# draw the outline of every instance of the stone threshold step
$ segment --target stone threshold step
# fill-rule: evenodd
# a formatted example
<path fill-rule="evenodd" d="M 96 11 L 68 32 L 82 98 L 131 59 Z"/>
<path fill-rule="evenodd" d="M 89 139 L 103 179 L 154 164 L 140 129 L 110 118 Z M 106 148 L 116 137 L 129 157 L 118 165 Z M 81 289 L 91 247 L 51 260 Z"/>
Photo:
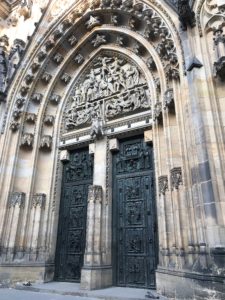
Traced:
<path fill-rule="evenodd" d="M 88 291 L 84 290 L 80 290 L 79 284 L 58 282 L 50 282 L 52 283 L 34 284 L 31 286 L 17 285 L 13 288 L 20 290 L 36 292 L 48 293 L 64 295 L 67 295 L 83 297 L 88 297 L 92 299 L 117 300 L 141 300 L 154 299 L 165 300 L 168 299 L 158 294 L 154 291 L 150 291 L 146 289 L 126 288 L 118 287 L 112 287 L 104 289 Z M 145 297 L 148 293 L 150 297 Z"/>

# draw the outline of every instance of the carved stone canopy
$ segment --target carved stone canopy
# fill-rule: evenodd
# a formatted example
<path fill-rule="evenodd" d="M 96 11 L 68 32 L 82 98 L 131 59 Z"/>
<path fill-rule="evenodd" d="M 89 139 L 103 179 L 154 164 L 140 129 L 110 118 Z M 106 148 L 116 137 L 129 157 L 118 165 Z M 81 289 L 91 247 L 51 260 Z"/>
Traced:
<path fill-rule="evenodd" d="M 98 126 L 98 130 L 96 131 L 97 127 L 93 125 L 93 120 L 102 120 L 97 123 L 105 124 L 108 121 L 127 114 L 137 113 L 143 110 L 150 109 L 151 102 L 147 87 L 146 81 L 138 67 L 131 62 L 124 56 L 114 53 L 107 53 L 107 55 L 102 55 L 95 58 L 91 63 L 88 68 L 81 76 L 79 80 L 75 85 L 71 94 L 70 101 L 67 106 L 65 121 L 65 128 L 68 130 L 74 129 L 78 127 L 90 126 L 91 122 L 92 124 L 91 136 L 102 135 L 102 125 Z"/>

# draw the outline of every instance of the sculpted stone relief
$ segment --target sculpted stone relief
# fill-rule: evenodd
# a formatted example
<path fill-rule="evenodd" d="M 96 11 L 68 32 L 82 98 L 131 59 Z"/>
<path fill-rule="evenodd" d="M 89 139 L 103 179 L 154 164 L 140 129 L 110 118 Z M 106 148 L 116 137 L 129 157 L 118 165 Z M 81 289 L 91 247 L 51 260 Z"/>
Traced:
<path fill-rule="evenodd" d="M 98 122 L 98 128 L 97 132 L 101 132 L 101 128 L 102 118 L 106 121 L 112 118 L 141 109 L 150 109 L 150 103 L 146 95 L 146 82 L 140 77 L 140 73 L 137 67 L 129 63 L 124 58 L 104 56 L 96 59 L 90 70 L 84 77 L 82 82 L 76 84 L 71 100 L 70 106 L 67 111 L 66 124 L 66 129 L 72 129 L 84 124 L 94 122 L 96 126 Z"/>

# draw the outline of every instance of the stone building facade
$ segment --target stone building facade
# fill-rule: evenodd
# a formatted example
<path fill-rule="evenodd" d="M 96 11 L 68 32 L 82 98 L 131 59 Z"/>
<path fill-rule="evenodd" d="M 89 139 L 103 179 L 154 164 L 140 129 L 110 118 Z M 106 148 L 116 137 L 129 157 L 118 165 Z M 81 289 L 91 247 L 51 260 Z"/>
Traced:
<path fill-rule="evenodd" d="M 98 289 L 114 285 L 134 287 L 155 288 L 163 294 L 180 299 L 225 299 L 225 200 L 224 196 L 225 164 L 224 132 L 225 120 L 225 35 L 225 0 L 166 0 L 86 0 L 80 1 L 38 0 L 10 1 L 5 0 L 0 3 L 0 181 L 0 282 L 6 284 L 28 280 L 45 282 L 54 280 L 79 281 L 83 289 Z"/>

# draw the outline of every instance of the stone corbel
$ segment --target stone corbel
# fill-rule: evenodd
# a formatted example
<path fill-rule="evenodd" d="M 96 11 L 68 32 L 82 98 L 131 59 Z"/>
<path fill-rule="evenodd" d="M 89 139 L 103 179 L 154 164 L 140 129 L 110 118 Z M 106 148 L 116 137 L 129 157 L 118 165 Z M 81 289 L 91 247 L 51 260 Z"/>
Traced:
<path fill-rule="evenodd" d="M 53 61 L 58 65 L 60 65 L 64 58 L 60 53 L 56 53 L 53 57 Z"/>
<path fill-rule="evenodd" d="M 39 104 L 41 101 L 43 97 L 44 96 L 40 93 L 34 93 L 31 98 L 31 100 Z"/>
<path fill-rule="evenodd" d="M 83 63 L 84 62 L 84 58 L 83 55 L 81 55 L 80 53 L 76 55 L 74 59 L 75 63 L 79 64 L 79 65 Z"/>
<path fill-rule="evenodd" d="M 40 144 L 40 149 L 49 150 L 51 150 L 52 146 L 52 137 L 49 135 L 45 135 L 43 136 L 42 136 Z"/>
<path fill-rule="evenodd" d="M 172 190 L 177 189 L 175 190 L 179 189 L 179 186 L 183 184 L 182 174 L 182 170 L 181 167 L 176 167 L 170 170 L 171 180 L 171 188 Z"/>
<path fill-rule="evenodd" d="M 56 105 L 57 104 L 60 102 L 61 96 L 54 93 L 50 96 L 50 99 L 49 99 L 52 103 Z"/>
<path fill-rule="evenodd" d="M 32 113 L 27 113 L 26 117 L 26 121 L 29 123 L 35 123 L 36 118 L 36 114 Z"/>
<path fill-rule="evenodd" d="M 95 143 L 91 143 L 90 145 L 89 143 L 89 153 L 90 155 L 94 155 L 95 151 Z"/>
<path fill-rule="evenodd" d="M 21 140 L 21 146 L 31 148 L 33 147 L 34 137 L 35 136 L 31 133 L 24 133 Z"/>
<path fill-rule="evenodd" d="M 114 139 L 110 139 L 109 142 L 109 149 L 111 152 L 115 152 L 119 151 L 119 142 L 117 138 L 112 138 Z"/>
<path fill-rule="evenodd" d="M 68 150 L 62 150 L 60 153 L 60 160 L 63 162 L 68 162 L 70 159 L 70 155 Z"/>
<path fill-rule="evenodd" d="M 44 118 L 44 123 L 47 125 L 53 125 L 54 121 L 54 116 L 52 115 L 46 115 Z"/>
<path fill-rule="evenodd" d="M 50 81 L 52 77 L 52 75 L 46 72 L 41 76 L 41 79 L 44 84 L 48 84 Z"/>
<path fill-rule="evenodd" d="M 68 84 L 70 82 L 71 78 L 71 77 L 68 73 L 64 73 L 60 78 L 61 80 L 64 84 Z"/>
<path fill-rule="evenodd" d="M 25 193 L 21 192 L 14 192 L 10 195 L 9 199 L 9 203 L 8 201 L 9 208 L 14 207 L 17 205 L 21 208 L 22 207 L 24 207 L 25 199 Z"/>
<path fill-rule="evenodd" d="M 46 198 L 46 194 L 42 193 L 38 193 L 34 195 L 33 194 L 32 203 L 32 207 L 35 207 L 35 209 L 38 205 L 40 208 L 44 208 L 45 206 Z"/>
<path fill-rule="evenodd" d="M 152 144 L 153 140 L 153 131 L 151 130 L 145 130 L 144 133 L 144 139 L 145 143 L 150 144 Z"/>

